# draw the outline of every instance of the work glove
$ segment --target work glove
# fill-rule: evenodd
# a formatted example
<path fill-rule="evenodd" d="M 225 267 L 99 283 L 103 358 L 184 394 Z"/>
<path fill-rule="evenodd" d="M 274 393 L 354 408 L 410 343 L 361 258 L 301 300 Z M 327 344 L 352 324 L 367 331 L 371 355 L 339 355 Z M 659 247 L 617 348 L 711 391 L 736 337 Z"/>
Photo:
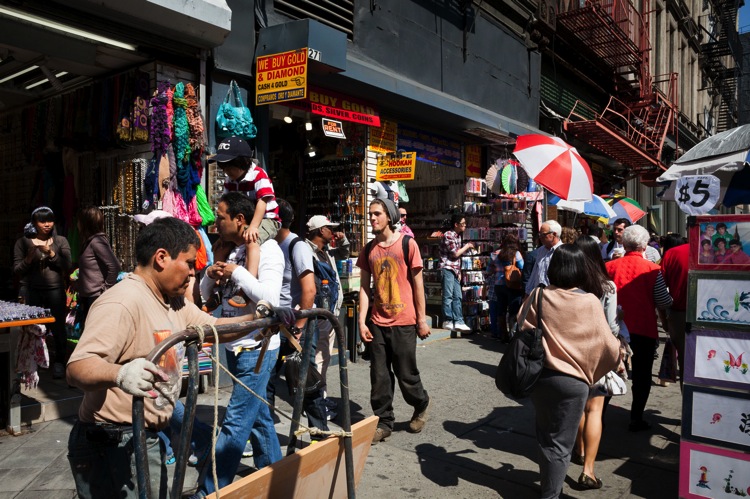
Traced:
<path fill-rule="evenodd" d="M 272 309 L 275 317 L 279 319 L 280 323 L 284 326 L 288 328 L 294 325 L 297 319 L 292 308 L 284 307 L 276 307 Z"/>
<path fill-rule="evenodd" d="M 123 365 L 118 373 L 116 380 L 117 387 L 130 395 L 147 398 L 156 398 L 163 391 L 154 383 L 168 381 L 168 376 L 149 361 L 144 358 L 137 358 Z"/>

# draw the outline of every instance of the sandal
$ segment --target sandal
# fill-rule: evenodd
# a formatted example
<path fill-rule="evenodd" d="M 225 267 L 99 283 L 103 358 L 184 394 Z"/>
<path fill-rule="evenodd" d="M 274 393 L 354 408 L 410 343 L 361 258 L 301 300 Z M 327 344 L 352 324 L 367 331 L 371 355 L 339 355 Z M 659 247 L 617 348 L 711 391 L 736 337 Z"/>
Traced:
<path fill-rule="evenodd" d="M 593 479 L 584 473 L 581 474 L 578 480 L 578 485 L 584 489 L 584 490 L 589 489 L 600 489 L 603 484 L 599 478 Z"/>

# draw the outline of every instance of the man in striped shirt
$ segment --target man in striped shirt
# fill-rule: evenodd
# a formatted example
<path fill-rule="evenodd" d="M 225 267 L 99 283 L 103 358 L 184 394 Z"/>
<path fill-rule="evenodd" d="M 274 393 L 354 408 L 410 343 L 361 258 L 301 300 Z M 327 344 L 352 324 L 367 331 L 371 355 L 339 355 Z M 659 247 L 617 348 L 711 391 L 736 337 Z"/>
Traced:
<path fill-rule="evenodd" d="M 252 150 L 245 140 L 238 137 L 231 137 L 222 141 L 217 148 L 217 153 L 213 158 L 218 164 L 227 176 L 224 186 L 224 193 L 235 191 L 244 193 L 257 204 L 251 221 L 244 229 L 243 237 L 248 244 L 247 261 L 247 268 L 253 276 L 257 277 L 260 258 L 260 247 L 265 241 L 275 238 L 280 224 L 276 199 L 274 189 L 270 179 L 267 174 L 253 157 Z M 218 256 L 214 259 L 219 260 Z"/>

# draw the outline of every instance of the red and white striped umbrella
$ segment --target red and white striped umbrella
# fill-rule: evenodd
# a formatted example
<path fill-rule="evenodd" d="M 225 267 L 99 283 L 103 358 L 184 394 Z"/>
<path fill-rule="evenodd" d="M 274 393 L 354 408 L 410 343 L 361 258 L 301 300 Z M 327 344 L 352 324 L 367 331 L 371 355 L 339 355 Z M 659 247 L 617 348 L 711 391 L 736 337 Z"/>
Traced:
<path fill-rule="evenodd" d="M 589 166 L 574 148 L 558 137 L 552 137 L 535 134 L 518 136 L 514 153 L 521 165 L 537 184 L 541 185 L 560 198 L 570 201 L 591 201 L 593 193 L 593 180 Z"/>

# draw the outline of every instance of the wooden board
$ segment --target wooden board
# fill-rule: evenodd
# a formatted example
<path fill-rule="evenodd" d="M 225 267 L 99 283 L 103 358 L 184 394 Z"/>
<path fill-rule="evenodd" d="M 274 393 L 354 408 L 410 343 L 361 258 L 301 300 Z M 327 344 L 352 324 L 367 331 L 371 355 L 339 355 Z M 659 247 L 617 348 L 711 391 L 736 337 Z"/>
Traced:
<path fill-rule="evenodd" d="M 220 490 L 220 497 L 226 499 L 273 498 L 343 498 L 347 497 L 346 475 L 343 440 L 331 437 L 301 450 L 279 461 L 225 487 Z M 377 427 L 378 417 L 372 416 L 352 426 L 353 436 L 352 440 L 355 486 L 359 483 L 371 445 L 372 438 Z M 208 499 L 217 497 L 213 493 Z"/>

